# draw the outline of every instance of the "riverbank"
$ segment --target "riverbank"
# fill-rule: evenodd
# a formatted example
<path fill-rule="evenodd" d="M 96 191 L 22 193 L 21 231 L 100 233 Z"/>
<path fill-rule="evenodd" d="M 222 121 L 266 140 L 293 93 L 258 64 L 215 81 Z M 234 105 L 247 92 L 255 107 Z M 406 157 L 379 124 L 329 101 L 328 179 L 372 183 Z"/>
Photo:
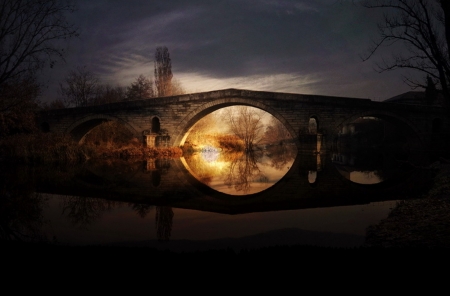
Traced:
<path fill-rule="evenodd" d="M 436 174 L 431 190 L 424 197 L 417 199 L 402 201 L 392 210 L 388 217 L 376 225 L 370 226 L 367 230 L 365 241 L 363 248 L 402 249 L 406 248 L 413 249 L 445 249 L 450 248 L 450 164 L 445 160 L 435 164 Z"/>
<path fill-rule="evenodd" d="M 136 141 L 132 141 L 126 145 L 119 145 L 108 142 L 103 145 L 85 144 L 79 144 L 73 141 L 71 137 L 66 135 L 45 133 L 36 133 L 38 134 L 20 135 L 13 136 L 0 140 L 0 161 L 34 165 L 37 164 L 71 164 L 82 163 L 90 159 L 122 159 L 139 158 L 143 159 L 163 157 L 166 158 L 177 158 L 183 156 L 183 150 L 178 147 L 165 147 L 161 148 L 147 147 Z"/>

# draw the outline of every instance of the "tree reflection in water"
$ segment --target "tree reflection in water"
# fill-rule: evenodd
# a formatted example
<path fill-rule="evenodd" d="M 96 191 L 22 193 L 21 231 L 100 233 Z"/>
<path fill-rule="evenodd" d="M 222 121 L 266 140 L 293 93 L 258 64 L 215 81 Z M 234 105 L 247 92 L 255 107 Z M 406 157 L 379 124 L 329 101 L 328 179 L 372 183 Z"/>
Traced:
<path fill-rule="evenodd" d="M 210 157 L 210 153 L 194 153 L 183 158 L 185 165 L 194 177 L 201 182 L 218 191 L 233 195 L 243 195 L 256 193 L 266 189 L 280 180 L 287 172 L 291 167 L 297 155 L 297 147 L 293 144 L 282 143 L 264 148 L 260 147 L 258 150 L 233 152 L 220 152 L 213 158 Z"/>
<path fill-rule="evenodd" d="M 141 204 L 136 204 L 132 203 L 134 204 L 129 204 L 130 206 L 141 218 L 145 218 L 150 211 L 155 207 L 151 205 Z"/>
<path fill-rule="evenodd" d="M 67 213 L 67 216 L 70 220 L 74 226 L 78 226 L 83 229 L 87 229 L 89 225 L 96 221 L 100 219 L 105 211 L 109 211 L 114 208 L 116 202 L 95 198 L 72 196 L 66 196 L 63 200 L 63 214 Z"/>
<path fill-rule="evenodd" d="M 294 145 L 282 144 L 278 145 L 270 146 L 267 149 L 267 155 L 270 159 L 272 167 L 278 170 L 280 170 L 284 169 L 287 165 L 292 163 L 293 159 L 295 159 L 297 152 L 297 150 Z"/>
<path fill-rule="evenodd" d="M 162 206 L 157 206 L 156 208 L 155 221 L 155 226 L 157 234 L 158 241 L 169 241 L 171 234 L 172 229 L 174 212 L 173 213 L 172 207 Z"/>
<path fill-rule="evenodd" d="M 256 160 L 254 151 L 250 151 L 243 154 L 242 158 L 235 159 L 229 163 L 228 167 L 225 172 L 226 172 L 224 183 L 230 188 L 233 187 L 237 192 L 241 191 L 246 194 L 249 191 L 252 181 L 258 177 L 264 179 L 258 166 Z"/>
<path fill-rule="evenodd" d="M 6 190 L 3 187 L 0 191 L 0 240 L 5 241 L 32 242 L 43 242 L 48 241 L 46 237 L 41 231 L 42 225 L 44 224 L 43 215 L 43 207 L 46 201 L 40 193 L 30 192 L 26 190 Z"/>

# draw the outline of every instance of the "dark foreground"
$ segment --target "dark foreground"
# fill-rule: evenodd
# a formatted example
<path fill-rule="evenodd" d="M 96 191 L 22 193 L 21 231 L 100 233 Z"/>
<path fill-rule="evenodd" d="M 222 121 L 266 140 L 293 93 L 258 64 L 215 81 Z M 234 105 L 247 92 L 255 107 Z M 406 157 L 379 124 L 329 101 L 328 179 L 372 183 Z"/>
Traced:
<path fill-rule="evenodd" d="M 160 258 L 193 258 L 204 257 L 237 258 L 272 255 L 281 258 L 291 258 L 301 256 L 309 257 L 311 253 L 324 254 L 370 254 L 382 252 L 398 254 L 405 254 L 405 250 L 434 253 L 440 250 L 447 251 L 450 247 L 450 164 L 440 165 L 436 173 L 433 186 L 426 196 L 421 198 L 403 201 L 394 208 L 387 218 L 379 223 L 368 228 L 365 237 L 327 237 L 327 239 L 352 241 L 352 245 L 360 245 L 356 247 L 326 247 L 310 244 L 304 240 L 292 245 L 282 245 L 260 248 L 254 247 L 236 248 L 236 242 L 222 242 L 220 249 L 217 245 L 204 246 L 200 248 L 196 246 L 177 250 L 165 250 L 148 243 L 129 245 L 88 246 L 65 246 L 41 243 L 25 243 L 5 241 L 0 241 L 0 247 L 4 254 L 43 257 L 57 255 L 67 256 L 86 253 L 114 257 L 119 255 L 134 256 L 148 256 Z M 297 233 L 293 234 L 304 237 L 306 233 Z M 276 241 L 282 242 L 279 232 Z M 232 247 L 225 247 L 228 243 Z M 288 234 L 293 235 L 292 231 Z"/>

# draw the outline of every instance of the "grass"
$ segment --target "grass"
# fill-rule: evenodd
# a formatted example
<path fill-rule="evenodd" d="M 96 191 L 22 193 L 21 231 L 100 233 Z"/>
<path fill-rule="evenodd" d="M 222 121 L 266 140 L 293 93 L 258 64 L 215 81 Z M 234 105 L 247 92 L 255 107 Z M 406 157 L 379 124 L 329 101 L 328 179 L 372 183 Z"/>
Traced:
<path fill-rule="evenodd" d="M 67 135 L 48 133 L 35 133 L 37 134 L 17 135 L 8 137 L 0 140 L 0 160 L 4 162 L 11 162 L 27 164 L 60 164 L 81 163 L 91 159 L 95 159 L 116 158 L 120 159 L 139 158 L 178 157 L 182 156 L 182 149 L 177 147 L 160 148 L 144 147 L 143 144 L 133 141 L 125 145 L 115 143 L 110 141 L 106 142 L 88 143 L 80 145 Z"/>

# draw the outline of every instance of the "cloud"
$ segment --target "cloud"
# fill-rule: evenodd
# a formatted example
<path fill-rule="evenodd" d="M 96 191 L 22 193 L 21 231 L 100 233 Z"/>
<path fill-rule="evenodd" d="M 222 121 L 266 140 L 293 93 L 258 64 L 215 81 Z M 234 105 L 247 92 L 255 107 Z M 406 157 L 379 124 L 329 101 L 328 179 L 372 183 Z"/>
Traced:
<path fill-rule="evenodd" d="M 227 78 L 223 79 L 214 78 L 195 73 L 180 73 L 175 77 L 180 80 L 187 92 L 211 91 L 221 89 L 233 88 L 240 89 L 247 89 L 261 91 L 274 91 L 299 93 L 311 93 L 315 90 L 310 86 L 318 82 L 317 78 L 306 75 L 305 76 L 292 74 L 258 75 L 253 75 Z M 277 87 L 273 88 L 275 84 Z"/>
<path fill-rule="evenodd" d="M 371 62 L 362 63 L 360 56 L 366 52 L 376 31 L 377 15 L 349 1 L 321 0 L 226 0 L 209 1 L 193 0 L 189 1 L 179 0 L 168 1 L 146 0 L 79 0 L 79 10 L 70 19 L 80 27 L 81 35 L 79 39 L 71 40 L 66 63 L 55 68 L 53 74 L 44 77 L 61 77 L 75 66 L 85 65 L 97 73 L 103 81 L 113 84 L 127 85 L 141 74 L 152 77 L 154 52 L 157 46 L 167 46 L 172 60 L 172 71 L 184 87 L 196 91 L 205 91 L 214 88 L 246 88 L 258 90 L 323 94 L 343 96 L 388 98 L 390 93 L 397 96 L 399 90 L 406 89 L 398 77 L 390 74 L 383 76 L 373 71 Z"/>

